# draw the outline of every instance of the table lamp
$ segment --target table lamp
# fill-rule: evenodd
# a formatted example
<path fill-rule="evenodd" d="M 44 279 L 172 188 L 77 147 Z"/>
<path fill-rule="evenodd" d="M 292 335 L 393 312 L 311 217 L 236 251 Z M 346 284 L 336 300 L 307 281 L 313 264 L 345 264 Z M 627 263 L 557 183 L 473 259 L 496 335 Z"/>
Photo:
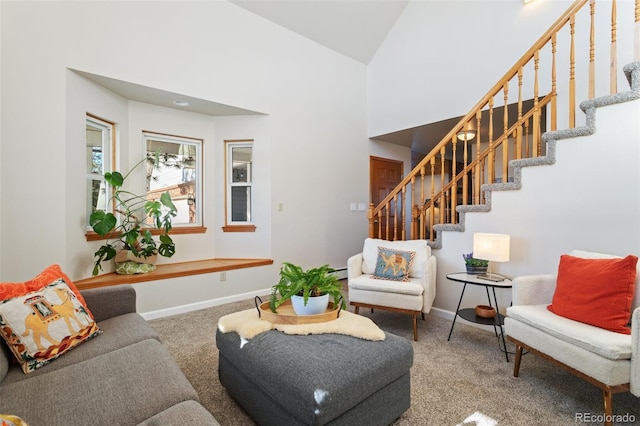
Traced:
<path fill-rule="evenodd" d="M 478 233 L 474 233 L 473 240 L 473 257 L 477 259 L 489 260 L 488 274 L 478 275 L 478 278 L 484 279 L 496 282 L 503 281 L 504 277 L 491 273 L 491 262 L 509 262 L 510 236 L 505 234 Z"/>

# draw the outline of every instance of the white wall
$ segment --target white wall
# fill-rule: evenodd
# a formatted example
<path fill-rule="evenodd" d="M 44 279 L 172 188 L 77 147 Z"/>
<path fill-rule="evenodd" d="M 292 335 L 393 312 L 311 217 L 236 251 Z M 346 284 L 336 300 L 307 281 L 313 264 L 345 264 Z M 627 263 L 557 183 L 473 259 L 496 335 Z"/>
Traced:
<path fill-rule="evenodd" d="M 104 110 L 104 116 L 118 122 L 121 128 L 120 156 L 130 162 L 140 153 L 139 130 L 149 126 L 172 133 L 190 134 L 193 128 L 206 140 L 205 155 L 216 167 L 206 167 L 206 235 L 176 236 L 178 249 L 175 260 L 222 256 L 273 257 L 274 266 L 229 272 L 225 285 L 219 284 L 217 274 L 137 285 L 142 311 L 153 311 L 269 287 L 276 281 L 279 264 L 286 260 L 308 267 L 324 262 L 342 268 L 348 256 L 358 251 L 367 230 L 365 214 L 349 212 L 350 201 L 368 201 L 368 157 L 373 145 L 366 137 L 366 70 L 363 64 L 340 55 L 225 1 L 205 2 L 1 2 L 2 108 L 1 225 L 0 280 L 26 280 L 51 263 L 59 263 L 75 279 L 87 277 L 95 244 L 83 241 L 84 207 L 76 210 L 84 190 L 82 147 L 84 113 L 93 105 Z M 222 234 L 222 140 L 254 137 L 256 141 L 256 165 L 265 180 L 254 234 Z M 264 113 L 259 118 L 216 118 L 212 120 L 127 101 L 84 82 L 68 68 Z M 116 106 L 127 113 L 110 113 Z M 283 203 L 283 212 L 275 211 L 278 204 Z"/>

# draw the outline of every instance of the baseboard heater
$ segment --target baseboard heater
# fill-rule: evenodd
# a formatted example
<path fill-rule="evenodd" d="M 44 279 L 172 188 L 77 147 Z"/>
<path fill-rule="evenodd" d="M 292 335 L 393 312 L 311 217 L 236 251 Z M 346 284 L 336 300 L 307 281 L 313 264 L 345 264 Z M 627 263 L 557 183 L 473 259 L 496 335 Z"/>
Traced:
<path fill-rule="evenodd" d="M 347 277 L 347 267 L 342 267 L 340 268 L 334 268 L 335 272 L 334 273 L 338 278 L 339 279 L 346 279 Z"/>

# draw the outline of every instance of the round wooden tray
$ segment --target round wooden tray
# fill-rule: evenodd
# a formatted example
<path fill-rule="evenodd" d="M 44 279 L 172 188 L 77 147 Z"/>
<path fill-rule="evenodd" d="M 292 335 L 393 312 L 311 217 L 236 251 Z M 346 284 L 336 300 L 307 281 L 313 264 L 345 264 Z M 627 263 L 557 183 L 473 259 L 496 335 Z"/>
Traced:
<path fill-rule="evenodd" d="M 260 318 L 269 322 L 279 324 L 306 324 L 332 321 L 338 318 L 340 310 L 340 304 L 334 304 L 334 302 L 329 302 L 328 308 L 324 313 L 313 315 L 297 315 L 294 311 L 290 300 L 288 300 L 278 307 L 278 312 L 274 313 L 270 310 L 269 301 L 258 304 L 258 301 L 262 302 L 260 298 L 257 296 L 255 300 Z"/>

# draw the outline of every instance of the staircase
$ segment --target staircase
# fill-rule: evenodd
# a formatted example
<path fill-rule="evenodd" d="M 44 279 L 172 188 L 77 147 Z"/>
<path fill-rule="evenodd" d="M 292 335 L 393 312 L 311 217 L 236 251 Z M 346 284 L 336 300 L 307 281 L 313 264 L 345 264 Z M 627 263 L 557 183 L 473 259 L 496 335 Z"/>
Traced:
<path fill-rule="evenodd" d="M 491 210 L 491 192 L 520 189 L 522 168 L 555 163 L 555 149 L 557 140 L 589 135 L 595 131 L 595 108 L 636 99 L 640 92 L 640 64 L 635 62 L 623 68 L 632 90 L 618 93 L 618 38 L 634 46 L 633 61 L 640 60 L 639 45 L 640 0 L 636 0 L 633 13 L 618 17 L 617 1 L 601 2 L 606 8 L 596 7 L 596 0 L 577 0 L 573 4 L 459 122 L 444 137 L 378 206 L 370 205 L 368 213 L 370 237 L 390 240 L 427 239 L 432 248 L 442 248 L 442 231 L 464 231 L 465 214 L 469 212 L 485 212 Z M 589 99 L 579 104 L 584 113 L 584 125 L 576 125 L 576 99 Z M 596 10 L 605 14 L 607 19 L 596 19 Z M 621 33 L 618 27 L 630 29 Z M 596 56 L 603 49 L 607 54 Z"/>

